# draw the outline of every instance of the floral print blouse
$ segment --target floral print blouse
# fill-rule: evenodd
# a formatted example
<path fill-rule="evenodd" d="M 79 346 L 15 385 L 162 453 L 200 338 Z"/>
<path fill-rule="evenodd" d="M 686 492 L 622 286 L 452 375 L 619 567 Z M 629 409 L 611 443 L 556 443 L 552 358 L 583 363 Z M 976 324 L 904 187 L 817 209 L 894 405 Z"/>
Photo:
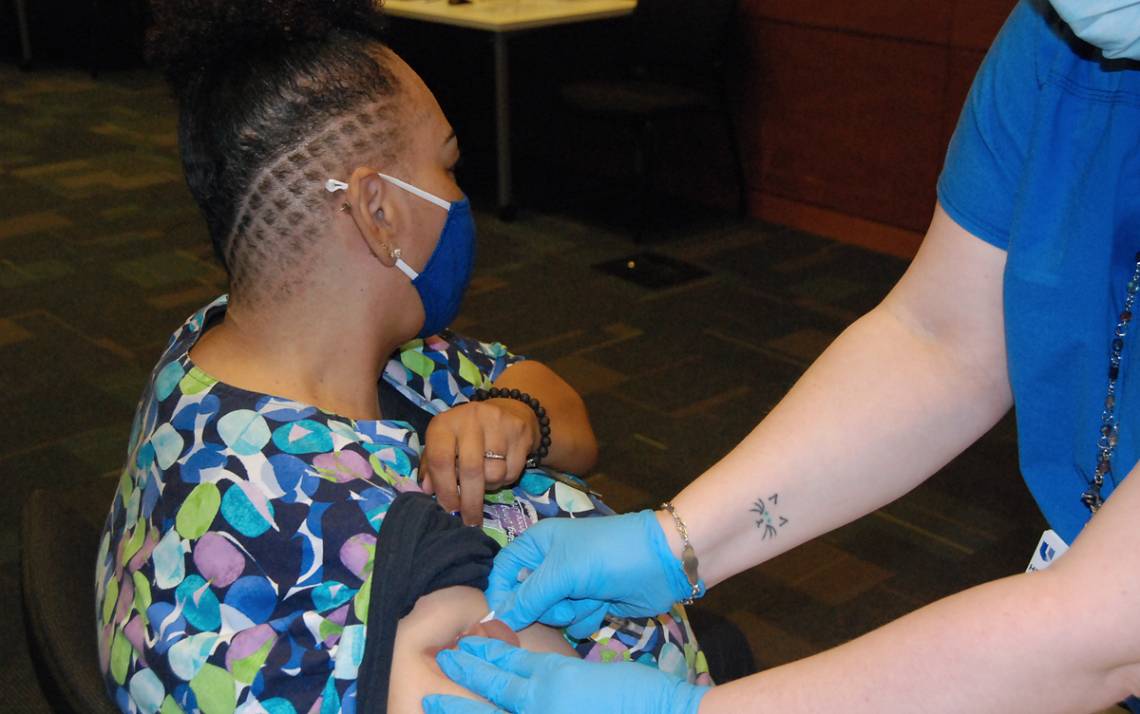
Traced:
<path fill-rule="evenodd" d="M 124 468 L 102 536 L 96 570 L 99 661 L 110 695 L 123 712 L 271 712 L 355 712 L 357 670 L 364 650 L 371 572 L 377 534 L 388 506 L 400 491 L 418 491 L 417 471 L 421 448 L 419 436 L 406 421 L 352 420 L 292 400 L 251 392 L 218 381 L 193 364 L 188 353 L 205 327 L 224 313 L 228 299 L 224 295 L 194 314 L 175 333 L 154 370 L 137 409 Z M 476 388 L 489 386 L 516 358 L 500 344 L 487 344 L 446 332 L 403 345 L 387 364 L 382 378 L 419 408 L 433 415 L 466 401 Z M 605 661 L 634 659 L 692 682 L 709 683 L 707 667 L 680 605 L 656 618 L 611 623 L 587 640 L 568 640 L 583 658 Z M 574 476 L 529 469 L 514 487 L 486 494 L 483 529 L 502 545 L 542 518 L 604 515 L 612 512 Z"/>

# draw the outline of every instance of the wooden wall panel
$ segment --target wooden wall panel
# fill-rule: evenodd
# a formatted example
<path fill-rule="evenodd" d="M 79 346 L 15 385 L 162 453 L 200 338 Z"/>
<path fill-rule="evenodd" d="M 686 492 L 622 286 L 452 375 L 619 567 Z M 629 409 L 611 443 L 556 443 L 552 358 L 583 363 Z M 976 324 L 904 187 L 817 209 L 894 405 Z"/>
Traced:
<path fill-rule="evenodd" d="M 744 17 L 764 19 L 827 29 L 835 32 L 858 33 L 939 44 L 945 44 L 949 37 L 954 5 L 948 2 L 929 2 L 918 8 L 913 0 L 870 0 L 862 2 L 843 0 L 741 0 L 741 12 Z"/>
<path fill-rule="evenodd" d="M 954 48 L 980 50 L 984 52 L 989 46 L 1015 4 L 1012 0 L 956 0 L 953 4 L 952 22 L 949 43 Z"/>
<path fill-rule="evenodd" d="M 758 130 L 759 141 L 748 143 L 758 152 L 750 156 L 751 180 L 754 190 L 917 231 L 926 225 L 944 133 L 943 91 L 947 81 L 946 50 L 939 46 L 776 23 L 761 19 L 752 21 L 753 52 L 749 66 L 760 81 L 749 85 L 742 125 L 746 134 Z"/>
<path fill-rule="evenodd" d="M 900 0 L 870 0 L 860 3 L 838 0 L 742 0 L 741 34 L 744 45 L 739 115 L 754 215 L 771 220 L 798 220 L 796 227 L 843 238 L 842 217 L 847 215 L 855 243 L 874 244 L 876 231 L 898 253 L 901 234 L 912 234 L 915 247 L 927 223 L 935 198 L 935 184 L 953 128 L 976 68 L 1016 0 L 955 0 L 921 3 Z"/>

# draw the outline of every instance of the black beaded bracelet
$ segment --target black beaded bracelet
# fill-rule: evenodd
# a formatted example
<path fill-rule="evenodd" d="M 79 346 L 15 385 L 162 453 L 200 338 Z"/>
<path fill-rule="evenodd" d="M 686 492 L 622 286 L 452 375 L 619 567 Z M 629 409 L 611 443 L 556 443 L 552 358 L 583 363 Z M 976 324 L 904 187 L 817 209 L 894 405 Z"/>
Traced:
<path fill-rule="evenodd" d="M 538 420 L 541 439 L 538 449 L 528 456 L 526 464 L 528 468 L 536 468 L 548 454 L 551 443 L 550 432 L 550 421 L 545 409 L 536 398 L 517 389 L 507 389 L 497 388 L 485 389 L 479 388 L 474 391 L 471 401 L 478 402 L 496 398 L 508 398 L 523 402 L 533 410 Z"/>

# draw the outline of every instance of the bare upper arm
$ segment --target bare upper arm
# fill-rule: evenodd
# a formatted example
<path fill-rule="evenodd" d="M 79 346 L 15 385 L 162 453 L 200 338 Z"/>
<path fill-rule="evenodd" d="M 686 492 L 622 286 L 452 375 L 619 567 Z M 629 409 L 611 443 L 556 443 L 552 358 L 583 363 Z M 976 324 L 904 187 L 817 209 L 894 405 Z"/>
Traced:
<path fill-rule="evenodd" d="M 489 609 L 484 593 L 469 587 L 449 587 L 421 597 L 411 612 L 399 622 L 395 640 L 390 678 L 388 709 L 392 714 L 419 714 L 422 710 L 421 700 L 425 695 L 434 693 L 453 694 L 474 698 L 478 698 L 443 675 L 435 661 L 435 655 L 439 650 L 454 645 L 460 635 L 486 615 Z M 534 625 L 518 633 L 522 647 L 534 651 L 556 652 L 569 655 L 575 654 L 558 631 L 541 625 Z"/>
<path fill-rule="evenodd" d="M 1140 509 L 1140 478 L 1138 466 L 1079 536 L 1068 553 L 1047 571 L 1031 575 L 1040 618 L 1031 625 L 1064 634 L 1064 651 L 1049 653 L 1091 673 L 1122 694 L 1140 694 L 1140 555 L 1140 533 L 1135 526 Z M 1008 389 L 1004 327 L 1003 286 L 1006 252 L 968 233 L 938 206 L 920 251 L 905 274 L 881 306 L 917 333 L 953 347 L 963 358 L 985 370 Z"/>
<path fill-rule="evenodd" d="M 938 205 L 920 250 L 903 276 L 880 306 L 917 334 L 952 348 L 966 361 L 983 368 L 1002 381 L 1006 381 L 1006 362 L 1002 290 L 1006 252 L 974 236 L 957 223 Z"/>

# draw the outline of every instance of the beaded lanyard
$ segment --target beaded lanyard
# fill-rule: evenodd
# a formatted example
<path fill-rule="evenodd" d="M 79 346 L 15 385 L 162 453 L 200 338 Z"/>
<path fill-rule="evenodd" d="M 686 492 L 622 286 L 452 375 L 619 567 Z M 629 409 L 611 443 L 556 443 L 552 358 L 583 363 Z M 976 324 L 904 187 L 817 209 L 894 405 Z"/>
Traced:
<path fill-rule="evenodd" d="M 1088 488 L 1082 493 L 1081 500 L 1094 515 L 1103 505 L 1104 501 L 1100 493 L 1106 476 L 1112 473 L 1112 458 L 1118 439 L 1118 422 L 1115 412 L 1117 379 L 1119 375 L 1121 357 L 1128 326 L 1133 316 L 1132 310 L 1137 293 L 1140 289 L 1140 252 L 1135 257 L 1136 261 L 1132 275 L 1127 284 L 1124 304 L 1113 333 L 1108 372 L 1108 385 L 1101 418 L 1101 425 L 1097 442 L 1097 464 L 1093 479 Z"/>

